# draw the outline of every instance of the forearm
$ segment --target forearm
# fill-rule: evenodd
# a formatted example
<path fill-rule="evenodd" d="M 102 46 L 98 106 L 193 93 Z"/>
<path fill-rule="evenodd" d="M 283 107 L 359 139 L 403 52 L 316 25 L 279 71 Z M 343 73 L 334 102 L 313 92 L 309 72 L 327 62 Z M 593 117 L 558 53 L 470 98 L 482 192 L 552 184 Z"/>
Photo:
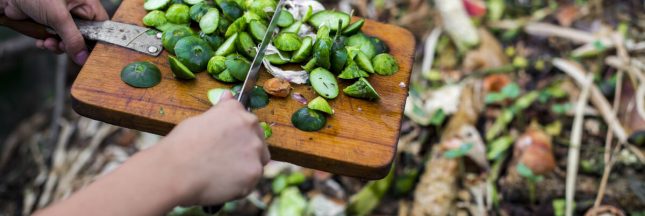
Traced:
<path fill-rule="evenodd" d="M 182 176 L 172 172 L 173 168 L 171 163 L 165 163 L 167 154 L 164 149 L 157 146 L 139 153 L 130 159 L 119 168 L 111 173 L 98 179 L 97 181 L 73 195 L 69 198 L 56 204 L 49 208 L 37 213 L 37 215 L 162 215 L 170 210 L 175 206 L 180 204 L 187 190 L 181 182 Z"/>

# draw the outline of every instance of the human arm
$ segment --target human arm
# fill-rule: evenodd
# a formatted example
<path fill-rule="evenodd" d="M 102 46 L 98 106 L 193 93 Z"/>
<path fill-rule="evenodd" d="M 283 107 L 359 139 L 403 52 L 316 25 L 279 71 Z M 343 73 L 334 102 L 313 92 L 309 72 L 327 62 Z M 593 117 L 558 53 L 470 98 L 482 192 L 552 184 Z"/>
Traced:
<path fill-rule="evenodd" d="M 4 15 L 11 19 L 18 20 L 31 19 L 39 23 L 53 28 L 63 41 L 56 38 L 48 38 L 44 40 L 37 40 L 36 46 L 40 48 L 47 49 L 53 52 L 58 53 L 66 52 L 77 64 L 83 64 L 89 55 L 83 37 L 74 22 L 72 16 L 73 15 L 82 19 L 102 21 L 109 18 L 106 11 L 101 4 L 99 0 L 0 0 L 0 15 Z"/>
<path fill-rule="evenodd" d="M 161 215 L 178 205 L 207 205 L 220 204 L 230 200 L 240 198 L 250 193 L 261 176 L 263 165 L 267 163 L 270 157 L 255 116 L 245 111 L 237 101 L 233 100 L 230 93 L 226 93 L 221 102 L 214 108 L 199 116 L 185 120 L 180 124 L 166 137 L 153 147 L 137 154 L 119 168 L 78 192 L 67 199 L 37 213 L 37 215 Z"/>

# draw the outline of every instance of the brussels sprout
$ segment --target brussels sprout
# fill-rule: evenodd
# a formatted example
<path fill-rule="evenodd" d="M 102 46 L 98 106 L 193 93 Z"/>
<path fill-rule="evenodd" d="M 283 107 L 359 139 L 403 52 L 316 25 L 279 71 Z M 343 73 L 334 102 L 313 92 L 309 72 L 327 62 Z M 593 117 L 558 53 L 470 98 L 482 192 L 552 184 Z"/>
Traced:
<path fill-rule="evenodd" d="M 243 16 L 246 22 L 249 23 L 255 20 L 260 21 L 264 20 L 264 19 L 255 13 L 250 11 L 246 11 Z"/>
<path fill-rule="evenodd" d="M 190 22 L 190 9 L 187 5 L 181 4 L 174 4 L 170 6 L 166 12 L 166 18 L 169 22 L 177 24 L 185 24 Z"/>
<path fill-rule="evenodd" d="M 148 62 L 135 62 L 130 64 L 123 68 L 120 75 L 122 81 L 129 85 L 133 87 L 140 88 L 149 88 L 155 86 L 161 82 L 161 73 L 159 69 L 153 64 Z"/>
<path fill-rule="evenodd" d="M 240 32 L 238 36 L 237 44 L 236 44 L 238 51 L 244 55 L 249 58 L 254 58 L 257 53 L 256 49 L 256 45 L 255 43 L 249 34 L 245 32 Z"/>
<path fill-rule="evenodd" d="M 250 62 L 242 56 L 238 55 L 230 55 L 225 62 L 227 68 L 230 72 L 232 76 L 236 79 L 240 81 L 245 81 L 247 75 L 250 68 Z"/>
<path fill-rule="evenodd" d="M 189 25 L 187 24 L 176 24 L 168 22 L 167 22 L 164 24 L 156 27 L 156 29 L 161 30 L 159 31 L 164 32 L 177 28 L 189 28 Z"/>
<path fill-rule="evenodd" d="M 235 20 L 243 16 L 243 10 L 239 4 L 233 1 L 228 1 L 224 0 L 226 1 L 219 1 L 218 4 L 223 13 L 226 18 L 231 20 Z"/>
<path fill-rule="evenodd" d="M 346 64 L 347 63 L 348 55 L 347 51 L 345 47 L 345 42 L 346 38 L 345 37 L 341 35 L 339 31 L 337 31 L 333 43 L 331 51 L 331 71 L 338 74 L 342 71 Z M 343 24 L 339 22 L 339 25 Z"/>
<path fill-rule="evenodd" d="M 176 79 L 183 79 L 187 80 L 191 79 L 195 79 L 195 75 L 184 65 L 177 59 L 173 56 L 169 56 L 169 59 L 170 67 Z"/>
<path fill-rule="evenodd" d="M 229 37 L 233 35 L 234 34 L 245 31 L 247 24 L 244 18 L 240 18 L 236 20 L 228 27 L 227 31 L 226 29 L 225 37 Z"/>
<path fill-rule="evenodd" d="M 249 33 L 250 31 L 252 37 L 257 41 L 262 41 L 264 36 L 265 36 L 267 30 L 267 26 L 261 21 L 257 20 L 254 20 L 249 23 Z"/>
<path fill-rule="evenodd" d="M 282 58 L 285 56 L 281 57 L 279 53 L 278 55 L 277 53 L 275 54 L 273 54 L 265 56 L 265 59 L 269 61 L 272 65 L 283 65 L 289 63 L 291 59 L 287 58 Z"/>
<path fill-rule="evenodd" d="M 265 139 L 270 138 L 272 135 L 272 130 L 270 126 L 270 125 L 265 122 L 260 122 L 260 126 L 263 130 L 264 136 Z"/>
<path fill-rule="evenodd" d="M 220 16 L 220 21 L 217 29 L 217 33 L 221 35 L 225 35 L 225 34 L 229 27 L 232 23 L 233 22 L 225 18 L 221 17 Z"/>
<path fill-rule="evenodd" d="M 322 97 L 320 97 L 320 96 L 309 102 L 307 107 L 310 109 L 319 111 L 332 115 L 334 114 L 334 111 L 327 101 Z"/>
<path fill-rule="evenodd" d="M 170 0 L 146 0 L 144 4 L 144 9 L 147 10 L 151 11 L 152 10 L 158 10 L 163 8 L 166 7 L 167 4 L 170 3 Z"/>
<path fill-rule="evenodd" d="M 333 44 L 333 42 L 331 38 L 327 37 L 323 38 L 318 38 L 314 45 L 313 52 L 314 50 L 314 57 L 317 61 L 317 65 L 326 69 L 329 69 L 331 66 L 331 52 Z"/>
<path fill-rule="evenodd" d="M 383 41 L 376 37 L 368 37 L 375 48 L 375 54 L 387 53 L 389 50 L 388 46 Z"/>
<path fill-rule="evenodd" d="M 355 34 L 359 32 L 364 24 L 365 23 L 365 19 L 362 19 L 350 25 L 344 30 L 342 32 L 343 35 L 350 36 Z"/>
<path fill-rule="evenodd" d="M 282 10 L 279 16 L 276 24 L 280 27 L 287 27 L 294 23 L 294 21 L 295 21 L 293 16 L 290 12 L 286 10 Z"/>
<path fill-rule="evenodd" d="M 293 33 L 290 33 L 284 32 L 277 35 L 273 42 L 276 48 L 282 51 L 295 51 L 299 49 L 302 44 L 302 42 L 297 34 Z"/>
<path fill-rule="evenodd" d="M 289 26 L 285 28 L 281 29 L 281 32 L 289 32 L 298 34 L 303 23 L 301 21 L 297 21 L 295 22 Z"/>
<path fill-rule="evenodd" d="M 337 81 L 332 73 L 323 68 L 317 68 L 311 72 L 310 77 L 310 81 L 313 88 L 319 95 L 325 98 L 330 99 L 335 99 L 338 95 L 339 89 Z"/>
<path fill-rule="evenodd" d="M 359 49 L 370 59 L 372 59 L 377 53 L 376 54 L 376 49 L 374 45 L 367 36 L 361 33 L 358 33 L 348 38 L 346 42 L 346 46 L 350 46 L 355 47 Z"/>
<path fill-rule="evenodd" d="M 355 61 L 360 68 L 365 71 L 369 73 L 374 73 L 374 69 L 372 63 L 372 62 L 363 52 L 359 51 L 358 52 L 356 56 Z"/>
<path fill-rule="evenodd" d="M 312 15 L 308 22 L 314 27 L 318 29 L 324 26 L 328 26 L 333 31 L 341 31 L 348 26 L 351 19 L 350 15 L 343 12 L 327 10 L 323 10 L 316 13 Z M 342 21 L 340 29 L 337 25 L 340 19 L 341 23 Z"/>
<path fill-rule="evenodd" d="M 146 26 L 156 27 L 161 26 L 167 23 L 167 19 L 165 18 L 165 14 L 164 12 L 157 10 L 153 10 L 155 11 L 151 11 L 143 17 L 143 24 Z"/>
<path fill-rule="evenodd" d="M 226 57 L 222 56 L 213 56 L 209 61 L 208 63 L 207 70 L 210 75 L 215 76 L 221 73 L 225 70 L 227 69 L 225 62 L 227 61 Z"/>
<path fill-rule="evenodd" d="M 212 77 L 219 81 L 227 83 L 234 83 L 239 81 L 233 77 L 228 69 Z"/>
<path fill-rule="evenodd" d="M 198 3 L 200 4 L 196 4 L 190 7 L 189 16 L 190 14 L 191 19 L 197 22 L 200 22 L 201 18 L 208 12 L 208 10 L 212 8 L 208 5 L 204 3 Z"/>
<path fill-rule="evenodd" d="M 218 35 L 214 34 L 205 34 L 204 32 L 200 32 L 199 35 L 202 39 L 208 43 L 213 50 L 217 50 L 224 42 L 224 38 Z"/>
<path fill-rule="evenodd" d="M 380 97 L 376 91 L 370 84 L 366 79 L 361 77 L 358 81 L 344 89 L 344 93 L 352 97 L 365 99 L 372 100 L 378 100 Z"/>
<path fill-rule="evenodd" d="M 250 11 L 251 11 L 262 17 L 268 18 L 271 17 L 277 6 L 277 2 L 273 0 L 255 0 L 248 6 Z"/>
<path fill-rule="evenodd" d="M 200 19 L 199 24 L 200 28 L 204 33 L 209 34 L 214 33 L 217 29 L 219 26 L 220 15 L 218 10 L 215 8 L 210 8 L 206 14 Z"/>
<path fill-rule="evenodd" d="M 177 42 L 178 41 L 183 38 L 189 36 L 193 35 L 193 31 L 189 28 L 184 26 L 180 26 L 180 27 L 173 28 L 163 32 L 162 37 L 162 44 L 165 49 L 172 54 L 174 54 L 174 49 Z"/>
<path fill-rule="evenodd" d="M 222 95 L 227 92 L 232 92 L 228 89 L 216 88 L 218 89 L 212 89 L 207 92 L 208 98 L 212 105 L 217 105 L 221 100 Z"/>
<path fill-rule="evenodd" d="M 297 128 L 303 131 L 311 132 L 321 130 L 325 125 L 327 120 L 325 116 L 319 112 L 305 107 L 300 109 L 293 114 L 291 120 L 293 125 Z"/>
<path fill-rule="evenodd" d="M 263 88 L 256 86 L 255 85 L 253 89 L 249 95 L 249 106 L 253 109 L 257 109 L 262 108 L 268 105 L 269 101 L 269 97 L 267 93 L 263 90 Z M 241 91 L 243 86 L 241 85 L 236 85 L 230 90 L 232 91 L 234 96 L 237 97 Z"/>
<path fill-rule="evenodd" d="M 228 55 L 234 52 L 236 47 L 235 44 L 237 40 L 238 36 L 238 34 L 237 33 L 226 39 L 226 41 L 216 50 L 215 55 L 224 56 Z"/>
<path fill-rule="evenodd" d="M 381 75 L 387 76 L 392 75 L 399 71 L 399 66 L 395 58 L 391 55 L 386 53 L 382 53 L 373 58 L 372 62 L 373 62 L 375 72 L 380 75 Z"/>
<path fill-rule="evenodd" d="M 294 53 L 292 59 L 291 57 L 291 62 L 295 63 L 299 63 L 304 61 L 310 56 L 312 52 L 313 40 L 311 37 L 305 37 L 302 41 L 301 47 Z"/>
<path fill-rule="evenodd" d="M 213 55 L 213 51 L 208 44 L 203 40 L 197 37 L 193 36 L 181 38 L 176 44 L 175 47 L 175 53 L 177 57 L 187 68 L 193 72 L 200 72 L 206 70 L 209 60 Z"/>
<path fill-rule="evenodd" d="M 183 2 L 190 5 L 194 5 L 199 4 L 204 2 L 204 0 L 183 0 Z"/>

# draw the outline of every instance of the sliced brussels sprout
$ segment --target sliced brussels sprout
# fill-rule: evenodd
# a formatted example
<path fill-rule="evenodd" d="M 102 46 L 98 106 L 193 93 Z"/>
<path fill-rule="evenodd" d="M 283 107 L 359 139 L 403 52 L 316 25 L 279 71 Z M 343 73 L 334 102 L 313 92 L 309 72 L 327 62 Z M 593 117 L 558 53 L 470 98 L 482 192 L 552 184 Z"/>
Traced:
<path fill-rule="evenodd" d="M 375 72 L 380 75 L 387 76 L 389 76 L 394 74 L 399 71 L 399 66 L 395 58 L 391 55 L 386 53 L 382 53 L 373 58 L 372 62 L 373 62 Z"/>
<path fill-rule="evenodd" d="M 206 34 L 210 34 L 215 32 L 219 26 L 220 14 L 218 9 L 214 8 L 210 8 L 204 16 L 203 14 L 203 16 L 199 22 L 200 29 Z"/>
<path fill-rule="evenodd" d="M 212 76 L 215 79 L 222 82 L 227 83 L 234 83 L 239 81 L 233 77 L 228 69 L 216 75 Z"/>
<path fill-rule="evenodd" d="M 301 47 L 294 53 L 292 59 L 291 57 L 291 62 L 294 63 L 300 63 L 304 61 L 310 57 L 312 52 L 313 43 L 313 39 L 310 37 L 305 37 L 302 41 Z"/>
<path fill-rule="evenodd" d="M 238 52 L 242 53 L 244 55 L 249 58 L 254 58 L 257 53 L 256 46 L 255 42 L 254 41 L 250 35 L 246 32 L 239 32 L 238 37 L 237 44 L 236 44 Z"/>
<path fill-rule="evenodd" d="M 183 79 L 187 80 L 191 79 L 195 79 L 195 75 L 186 66 L 182 64 L 179 60 L 172 56 L 169 56 L 169 61 L 171 70 L 176 78 L 179 79 Z"/>
<path fill-rule="evenodd" d="M 171 0 L 146 0 L 144 4 L 144 9 L 150 11 L 155 10 L 159 10 L 167 6 L 170 1 Z"/>
<path fill-rule="evenodd" d="M 224 43 L 215 51 L 215 55 L 221 56 L 225 56 L 235 52 L 235 50 L 236 46 L 235 46 L 238 36 L 238 34 L 237 33 L 229 37 L 228 37 Z"/>
<path fill-rule="evenodd" d="M 315 58 L 313 58 L 303 66 L 302 67 L 305 71 L 310 72 L 314 70 L 317 65 L 317 59 Z"/>
<path fill-rule="evenodd" d="M 321 96 L 328 99 L 333 99 L 337 97 L 339 92 L 339 89 L 337 81 L 333 74 L 327 70 L 323 68 L 317 68 L 311 72 L 310 77 L 310 82 L 314 90 Z"/>
<path fill-rule="evenodd" d="M 162 44 L 165 49 L 172 54 L 174 54 L 174 49 L 177 42 L 181 39 L 185 37 L 194 35 L 193 31 L 188 27 L 184 26 L 177 26 L 177 27 L 169 29 L 169 30 L 163 32 L 162 37 Z"/>
<path fill-rule="evenodd" d="M 208 61 L 207 71 L 210 75 L 215 76 L 223 72 L 223 71 L 227 69 L 227 67 L 225 63 L 227 59 L 223 56 L 214 56 Z"/>
<path fill-rule="evenodd" d="M 308 103 L 307 107 L 310 109 L 319 111 L 332 115 L 334 114 L 334 111 L 327 101 L 322 97 L 318 97 Z"/>
<path fill-rule="evenodd" d="M 165 13 L 161 11 L 157 10 L 153 10 L 144 16 L 142 21 L 145 26 L 147 26 L 156 27 L 161 26 L 167 23 L 167 19 L 165 17 Z"/>
<path fill-rule="evenodd" d="M 250 11 L 251 11 L 264 18 L 269 19 L 275 11 L 275 10 L 277 6 L 277 2 L 273 0 L 254 0 L 248 7 Z"/>
<path fill-rule="evenodd" d="M 286 10 L 282 10 L 279 16 L 276 24 L 280 27 L 287 27 L 291 25 L 295 21 L 293 16 L 290 12 Z"/>
<path fill-rule="evenodd" d="M 227 31 L 226 29 L 225 37 L 229 37 L 233 35 L 234 34 L 245 31 L 247 26 L 247 24 L 244 18 L 240 18 L 236 20 L 228 27 Z"/>
<path fill-rule="evenodd" d="M 295 34 L 299 33 L 300 30 L 303 23 L 301 21 L 297 21 L 287 27 L 282 29 L 281 32 L 286 32 L 297 33 Z"/>
<path fill-rule="evenodd" d="M 189 16 L 190 14 L 191 19 L 197 22 L 200 22 L 201 18 L 209 11 L 207 10 L 213 8 L 205 3 L 198 3 L 200 4 L 196 4 L 190 7 Z"/>
<path fill-rule="evenodd" d="M 365 99 L 372 100 L 378 100 L 380 97 L 378 93 L 376 91 L 371 85 L 365 78 L 361 77 L 360 79 L 353 84 L 349 86 L 343 90 L 345 94 L 352 97 Z"/>
<path fill-rule="evenodd" d="M 325 116 L 321 113 L 315 110 L 310 109 L 306 107 L 300 109 L 293 114 L 291 120 L 293 125 L 298 129 L 303 131 L 310 132 L 317 131 L 323 129 L 327 121 Z"/>
<path fill-rule="evenodd" d="M 187 5 L 181 4 L 174 4 L 170 6 L 166 12 L 166 18 L 169 22 L 177 24 L 185 24 L 190 22 L 190 9 Z"/>
<path fill-rule="evenodd" d="M 360 32 L 361 29 L 365 22 L 365 19 L 361 19 L 358 21 L 353 23 L 343 30 L 342 33 L 343 35 L 350 36 Z"/>
<path fill-rule="evenodd" d="M 137 88 L 149 88 L 155 86 L 161 82 L 161 73 L 159 69 L 153 64 L 149 62 L 135 62 L 129 64 L 122 69 L 120 76 L 122 81 L 131 86 Z"/>
<path fill-rule="evenodd" d="M 175 46 L 175 53 L 178 59 L 189 69 L 193 72 L 196 73 L 206 70 L 208 63 L 210 59 L 213 55 L 213 51 L 208 44 L 203 40 L 195 36 L 189 36 L 183 38 L 179 40 Z"/>
<path fill-rule="evenodd" d="M 346 67 L 337 78 L 344 79 L 354 79 L 364 77 L 369 77 L 368 73 L 360 69 L 356 62 L 350 58 L 349 57 L 348 62 Z"/>
<path fill-rule="evenodd" d="M 214 34 L 205 34 L 204 32 L 200 32 L 199 34 L 200 38 L 201 38 L 208 43 L 213 50 L 217 50 L 224 42 L 224 38 L 218 35 Z"/>
<path fill-rule="evenodd" d="M 262 21 L 258 20 L 254 20 L 249 23 L 249 31 L 254 39 L 259 42 L 263 40 L 264 35 L 265 36 L 267 29 L 267 27 Z"/>
<path fill-rule="evenodd" d="M 222 97 L 224 93 L 229 92 L 233 93 L 229 89 L 215 88 L 217 89 L 212 89 L 208 91 L 207 95 L 209 100 L 213 106 L 218 104 L 221 100 L 221 96 Z"/>
<path fill-rule="evenodd" d="M 346 46 L 350 46 L 355 47 L 359 49 L 370 59 L 376 56 L 376 49 L 374 45 L 369 38 L 365 35 L 361 33 L 358 33 L 348 38 L 346 42 Z"/>
<path fill-rule="evenodd" d="M 359 51 L 358 51 L 356 56 L 355 61 L 360 68 L 365 71 L 369 73 L 374 73 L 374 67 L 373 67 L 371 59 L 366 56 L 363 52 Z"/>
<path fill-rule="evenodd" d="M 217 2 L 219 7 L 222 11 L 224 15 L 227 19 L 234 20 L 238 19 L 238 18 L 242 17 L 243 13 L 243 10 L 239 4 L 233 1 L 230 1 L 227 0 L 223 1 L 219 1 Z"/>
<path fill-rule="evenodd" d="M 349 14 L 343 12 L 328 10 L 325 10 L 314 13 L 308 21 L 314 28 L 318 29 L 323 26 L 327 26 L 333 31 L 341 31 L 350 24 L 351 18 Z M 337 25 L 340 19 L 342 23 L 340 30 Z"/>
<path fill-rule="evenodd" d="M 250 66 L 251 63 L 241 55 L 234 54 L 228 56 L 226 61 L 225 62 L 227 68 L 230 72 L 233 77 L 240 81 L 245 81 L 247 75 L 251 65 Z"/>
<path fill-rule="evenodd" d="M 283 33 L 279 33 L 273 41 L 273 43 L 278 50 L 285 51 L 295 51 L 299 49 L 302 43 L 302 42 L 298 35 L 294 33 L 282 32 Z"/>
<path fill-rule="evenodd" d="M 272 54 L 265 56 L 265 59 L 271 63 L 273 65 L 283 65 L 291 62 L 289 58 L 283 58 L 284 56 L 281 57 L 281 55 L 277 53 L 273 54 Z"/>

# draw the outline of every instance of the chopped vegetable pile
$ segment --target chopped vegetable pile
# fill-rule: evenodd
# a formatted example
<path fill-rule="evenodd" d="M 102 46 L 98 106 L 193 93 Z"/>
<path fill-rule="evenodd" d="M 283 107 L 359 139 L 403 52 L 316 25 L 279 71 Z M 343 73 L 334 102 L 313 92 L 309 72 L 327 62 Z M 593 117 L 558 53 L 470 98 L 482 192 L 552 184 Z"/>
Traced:
<path fill-rule="evenodd" d="M 312 0 L 288 0 L 277 20 L 277 33 L 267 49 L 263 64 L 275 78 L 266 82 L 264 87 L 254 89 L 251 98 L 251 107 L 255 109 L 265 107 L 269 101 L 267 93 L 276 97 L 287 97 L 290 92 L 290 83 L 299 84 L 310 84 L 319 96 L 306 107 L 293 114 L 292 122 L 295 127 L 304 131 L 316 131 L 322 129 L 326 122 L 325 114 L 333 115 L 334 111 L 327 101 L 337 98 L 340 91 L 337 78 L 356 82 L 341 91 L 351 97 L 377 101 L 381 97 L 366 78 L 372 75 L 390 76 L 400 70 L 396 59 L 389 54 L 387 45 L 377 38 L 366 35 L 361 31 L 365 19 L 350 24 L 351 16 L 347 13 L 325 9 L 319 2 Z M 251 64 L 250 60 L 257 54 L 257 48 L 266 33 L 268 24 L 278 4 L 275 0 L 238 1 L 228 0 L 217 0 L 213 1 L 195 0 L 174 1 L 166 0 L 149 0 L 144 3 L 144 8 L 149 11 L 142 21 L 147 26 L 156 28 L 162 32 L 162 42 L 165 49 L 175 56 L 169 56 L 169 62 L 174 76 L 179 80 L 190 80 L 196 78 L 195 73 L 206 71 L 217 81 L 234 84 L 245 81 Z M 286 71 L 277 66 L 287 64 L 302 64 L 302 71 Z M 215 105 L 224 89 L 209 91 L 209 98 Z M 196 32 L 190 26 L 195 23 L 200 31 Z"/>

